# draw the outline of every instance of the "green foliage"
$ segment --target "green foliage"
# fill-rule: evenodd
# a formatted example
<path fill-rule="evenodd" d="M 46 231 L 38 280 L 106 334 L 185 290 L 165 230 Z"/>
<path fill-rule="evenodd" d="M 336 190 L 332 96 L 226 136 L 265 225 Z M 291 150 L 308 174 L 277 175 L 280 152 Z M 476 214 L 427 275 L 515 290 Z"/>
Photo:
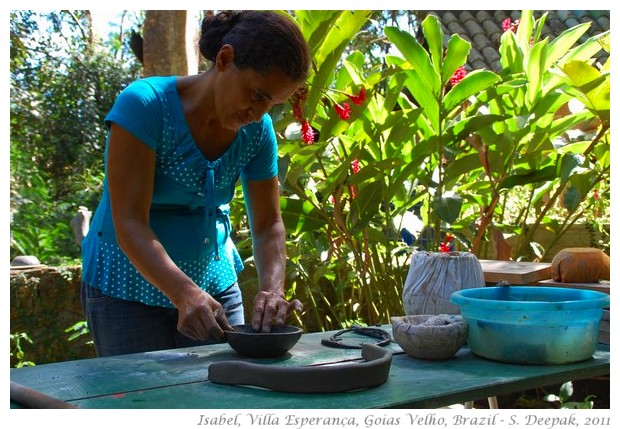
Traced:
<path fill-rule="evenodd" d="M 10 334 L 10 357 L 16 360 L 15 368 L 20 368 L 28 366 L 33 366 L 37 365 L 34 362 L 25 360 L 25 353 L 23 347 L 24 342 L 31 344 L 33 344 L 33 342 L 26 333 L 17 333 L 13 334 Z"/>
<path fill-rule="evenodd" d="M 68 340 L 72 341 L 81 337 L 85 335 L 88 336 L 90 332 L 88 326 L 87 321 L 80 321 L 69 327 L 63 332 L 70 334 Z M 85 344 L 93 344 L 92 339 Z"/>
<path fill-rule="evenodd" d="M 277 116 L 276 126 L 280 136 L 282 209 L 289 236 L 288 243 L 290 293 L 306 303 L 307 311 L 299 320 L 309 330 L 339 328 L 359 319 L 369 324 L 389 322 L 389 316 L 402 313 L 400 294 L 411 249 L 399 240 L 400 218 L 415 206 L 420 206 L 423 224 L 431 228 L 429 249 L 436 249 L 446 231 L 456 235 L 460 246 L 477 254 L 491 224 L 524 237 L 515 258 L 544 258 L 545 248 L 531 239 L 537 227 L 555 228 L 557 238 L 590 207 L 585 196 L 598 186 L 603 196 L 609 180 L 609 141 L 608 122 L 609 72 L 591 66 L 591 58 L 603 45 L 604 35 L 576 44 L 587 28 L 586 24 L 568 30 L 554 40 L 540 39 L 546 15 L 535 21 L 532 13 L 524 10 L 518 31 L 503 34 L 500 49 L 502 70 L 497 74 L 487 70 L 472 70 L 459 82 L 451 82 L 455 71 L 465 64 L 471 46 L 458 35 L 451 35 L 444 50 L 444 35 L 437 18 L 430 14 L 420 23 L 426 46 L 410 33 L 398 27 L 385 27 L 385 36 L 399 52 L 386 54 L 383 62 L 369 61 L 364 51 L 347 50 L 370 15 L 370 11 L 295 11 L 295 15 L 311 45 L 314 60 L 304 112 L 310 124 L 321 132 L 319 140 L 305 145 L 288 127 L 297 120 L 285 110 Z M 365 103 L 352 106 L 348 120 L 339 119 L 333 105 L 349 102 L 348 95 L 357 94 L 362 86 L 368 91 Z M 569 131 L 599 123 L 595 138 L 589 141 L 571 140 Z M 568 100 L 579 99 L 587 108 L 581 111 L 564 112 Z"/>
<path fill-rule="evenodd" d="M 106 130 L 103 119 L 119 91 L 137 75 L 135 67 L 115 58 L 111 52 L 93 48 L 85 31 L 86 21 L 84 11 L 42 14 L 29 11 L 12 11 L 11 16 L 11 119 L 10 123 L 11 185 L 11 258 L 19 254 L 32 254 L 48 265 L 79 258 L 79 247 L 74 241 L 69 223 L 81 204 L 94 210 L 100 195 L 103 172 L 103 151 Z"/>
<path fill-rule="evenodd" d="M 582 41 L 588 24 L 577 25 L 552 40 L 542 37 L 546 14 L 536 19 L 531 11 L 523 11 L 517 32 L 504 32 L 499 47 L 502 71 L 470 70 L 460 82 L 452 82 L 453 75 L 466 61 L 472 46 L 458 35 L 444 35 L 436 16 L 408 15 L 410 23 L 420 28 L 415 35 L 399 26 L 385 26 L 401 17 L 384 11 L 292 11 L 311 47 L 313 62 L 302 114 L 321 135 L 313 145 L 301 142 L 289 105 L 271 113 L 279 137 L 281 206 L 287 230 L 288 278 L 287 296 L 301 299 L 306 309 L 297 322 L 308 331 L 342 328 L 354 323 L 388 323 L 390 316 L 402 314 L 401 294 L 412 248 L 399 239 L 404 216 L 419 208 L 427 249 L 436 250 L 445 232 L 453 233 L 460 248 L 478 254 L 491 226 L 522 238 L 512 255 L 516 259 L 543 258 L 554 243 L 534 243 L 536 229 L 549 229 L 557 239 L 578 219 L 596 222 L 596 230 L 605 231 L 603 220 L 608 218 L 610 187 L 610 62 L 600 67 L 591 61 L 600 48 L 609 51 L 609 33 Z M 25 11 L 11 12 L 11 164 L 12 256 L 21 253 L 36 254 L 45 264 L 79 257 L 79 248 L 74 242 L 68 225 L 79 204 L 93 209 L 100 196 L 105 129 L 103 119 L 121 88 L 137 76 L 137 68 L 125 61 L 121 43 L 105 45 L 107 50 L 95 49 L 87 36 L 84 11 L 41 14 Z M 251 266 L 251 242 L 240 198 L 231 203 L 231 219 L 239 252 Z M 341 120 L 333 106 L 350 103 L 350 118 Z M 363 87 L 367 96 L 359 106 L 351 101 Z M 567 102 L 577 100 L 585 108 L 568 112 Z"/>
<path fill-rule="evenodd" d="M 568 381 L 561 385 L 559 390 L 558 395 L 550 394 L 545 395 L 544 400 L 553 403 L 558 403 L 558 407 L 561 409 L 593 409 L 594 401 L 595 395 L 589 395 L 582 402 L 574 401 L 569 401 L 574 392 L 572 381 Z"/>

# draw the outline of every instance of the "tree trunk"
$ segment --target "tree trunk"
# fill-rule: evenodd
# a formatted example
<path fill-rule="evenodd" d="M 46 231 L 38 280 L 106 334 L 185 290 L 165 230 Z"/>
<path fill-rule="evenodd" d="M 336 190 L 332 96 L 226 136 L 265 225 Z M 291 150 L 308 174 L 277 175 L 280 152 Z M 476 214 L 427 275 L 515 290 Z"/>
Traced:
<path fill-rule="evenodd" d="M 197 73 L 198 67 L 198 53 L 197 48 L 198 28 L 198 13 L 194 11 L 178 10 L 167 11 L 163 10 L 146 10 L 143 31 L 143 73 L 145 77 L 154 75 L 165 76 L 176 75 L 180 76 Z"/>

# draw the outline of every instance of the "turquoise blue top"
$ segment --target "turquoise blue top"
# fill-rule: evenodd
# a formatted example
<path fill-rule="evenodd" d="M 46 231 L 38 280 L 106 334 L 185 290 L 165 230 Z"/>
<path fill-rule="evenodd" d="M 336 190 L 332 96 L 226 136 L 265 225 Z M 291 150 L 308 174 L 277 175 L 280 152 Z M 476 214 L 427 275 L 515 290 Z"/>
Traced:
<path fill-rule="evenodd" d="M 114 122 L 126 129 L 156 152 L 156 167 L 150 217 L 151 227 L 174 262 L 204 290 L 211 294 L 217 294 L 237 281 L 237 273 L 243 269 L 243 263 L 230 236 L 229 203 L 233 197 L 237 180 L 264 180 L 277 176 L 277 142 L 270 117 L 266 113 L 260 121 L 240 128 L 230 147 L 221 157 L 213 161 L 207 160 L 195 144 L 185 119 L 176 86 L 176 77 L 150 77 L 133 82 L 119 96 L 105 120 L 107 126 Z M 83 281 L 111 296 L 157 306 L 174 307 L 169 299 L 140 275 L 117 244 L 111 213 L 107 179 L 106 175 L 102 198 L 94 215 L 87 237 L 82 241 Z M 107 140 L 105 155 L 107 172 Z"/>

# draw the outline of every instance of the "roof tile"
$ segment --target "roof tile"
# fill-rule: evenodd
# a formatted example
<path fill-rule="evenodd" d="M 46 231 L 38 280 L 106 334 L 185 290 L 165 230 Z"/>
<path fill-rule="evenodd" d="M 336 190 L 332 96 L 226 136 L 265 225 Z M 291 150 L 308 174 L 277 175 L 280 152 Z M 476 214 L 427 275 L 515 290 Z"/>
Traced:
<path fill-rule="evenodd" d="M 473 11 L 428 11 L 439 18 L 445 35 L 444 39 L 447 43 L 451 35 L 456 33 L 473 44 L 466 67 L 468 70 L 483 68 L 495 71 L 499 71 L 501 67 L 498 49 L 503 31 L 501 27 L 503 21 L 509 17 L 512 23 L 521 17 L 521 11 L 511 11 L 501 10 L 487 11 L 483 10 Z M 580 42 L 610 29 L 610 10 L 580 11 L 558 10 L 554 11 L 533 11 L 536 19 L 540 18 L 544 12 L 548 14 L 542 33 L 543 37 L 548 37 L 552 40 L 567 29 L 584 22 L 592 22 L 590 27 Z M 610 56 L 602 49 L 597 55 L 598 61 L 602 63 Z"/>

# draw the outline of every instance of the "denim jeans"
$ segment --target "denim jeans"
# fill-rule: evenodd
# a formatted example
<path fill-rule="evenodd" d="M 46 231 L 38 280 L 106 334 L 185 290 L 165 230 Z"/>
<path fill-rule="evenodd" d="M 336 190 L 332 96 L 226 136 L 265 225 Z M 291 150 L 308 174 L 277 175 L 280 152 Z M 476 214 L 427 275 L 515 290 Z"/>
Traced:
<path fill-rule="evenodd" d="M 197 341 L 183 335 L 177 330 L 178 312 L 177 308 L 171 308 L 151 306 L 138 302 L 119 299 L 102 294 L 100 290 L 82 282 L 81 295 L 82 306 L 85 313 L 89 329 L 94 342 L 97 356 L 106 356 L 214 344 L 210 341 Z M 242 301 L 242 295 L 237 282 L 223 292 L 213 297 L 226 309 Z M 244 310 L 242 304 L 225 313 L 231 325 L 244 324 Z"/>

